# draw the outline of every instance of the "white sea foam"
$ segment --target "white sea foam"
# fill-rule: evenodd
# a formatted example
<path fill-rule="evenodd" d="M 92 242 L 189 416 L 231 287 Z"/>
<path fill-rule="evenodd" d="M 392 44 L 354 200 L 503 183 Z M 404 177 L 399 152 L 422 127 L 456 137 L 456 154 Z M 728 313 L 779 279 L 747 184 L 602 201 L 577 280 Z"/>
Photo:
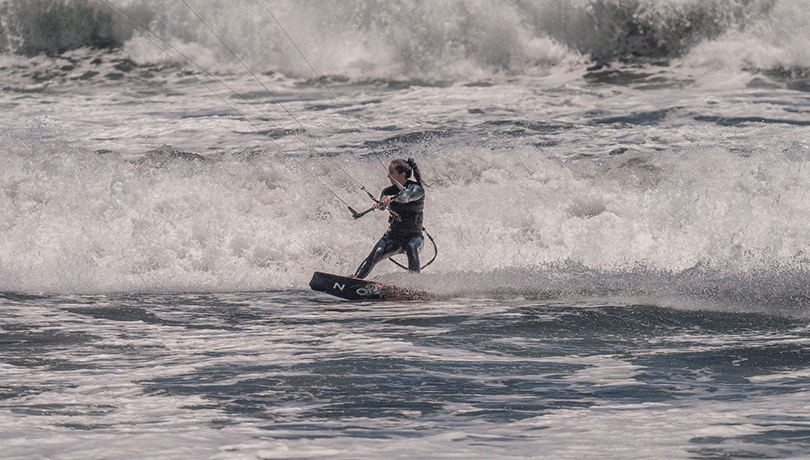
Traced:
<path fill-rule="evenodd" d="M 414 79 L 438 81 L 461 78 L 480 79 L 500 75 L 542 75 L 552 68 L 592 61 L 601 64 L 618 61 L 669 61 L 686 55 L 689 66 L 771 69 L 809 67 L 807 51 L 808 6 L 803 0 L 719 1 L 676 0 L 648 1 L 545 0 L 537 2 L 437 0 L 433 2 L 299 1 L 264 2 L 248 1 L 194 1 L 184 2 L 132 0 L 77 1 L 43 0 L 27 5 L 10 2 L 0 18 L 0 50 L 22 52 L 29 55 L 45 52 L 53 54 L 85 46 L 121 46 L 131 58 L 142 64 L 192 60 L 212 72 L 245 72 L 231 50 L 253 70 L 311 78 L 310 63 L 322 74 L 361 79 Z M 170 57 L 158 50 L 155 44 L 166 50 Z"/>
<path fill-rule="evenodd" d="M 387 225 L 379 212 L 354 222 L 344 205 L 362 208 L 370 203 L 358 184 L 377 190 L 386 184 L 379 162 L 398 156 L 416 156 L 429 183 L 426 224 L 441 253 L 430 270 L 441 283 L 430 288 L 456 294 L 464 279 L 484 292 L 598 291 L 671 294 L 664 286 L 686 283 L 686 292 L 700 292 L 708 281 L 724 286 L 764 284 L 769 296 L 789 296 L 805 275 L 807 150 L 805 94 L 781 89 L 773 79 L 728 67 L 716 72 L 711 62 L 666 67 L 639 65 L 622 69 L 585 70 L 580 50 L 540 19 L 550 11 L 580 32 L 598 13 L 613 19 L 632 10 L 662 31 L 699 10 L 725 19 L 724 32 L 703 36 L 684 63 L 725 40 L 761 39 L 789 50 L 799 46 L 774 30 L 775 19 L 790 15 L 786 6 L 640 2 L 632 8 L 620 2 L 512 4 L 444 3 L 396 8 L 392 5 L 282 3 L 273 14 L 292 23 L 293 38 L 322 73 L 334 75 L 335 100 L 309 79 L 312 74 L 287 39 L 266 28 L 244 35 L 245 21 L 269 20 L 260 2 L 192 5 L 246 59 L 263 84 L 240 69 L 190 9 L 176 2 L 130 2 L 120 6 L 211 72 L 228 72 L 216 78 L 192 66 L 193 76 L 172 64 L 143 66 L 156 46 L 136 34 L 125 40 L 124 51 L 74 50 L 53 58 L 5 56 L 3 105 L 12 116 L 3 121 L 0 208 L 4 214 L 0 290 L 32 292 L 191 291 L 303 288 L 312 270 L 351 273 Z M 135 164 L 148 151 L 165 145 L 207 157 L 207 162 L 157 161 Z M 350 55 L 367 57 L 380 67 L 352 67 Z M 382 264 L 374 275 L 394 276 L 397 269 Z M 442 20 L 434 11 L 438 7 L 450 11 Z M 429 243 L 422 258 L 433 256 Z"/>
<path fill-rule="evenodd" d="M 387 224 L 379 212 L 356 221 L 324 185 L 357 205 L 365 200 L 348 177 L 325 159 L 244 158 L 225 156 L 200 162 L 176 160 L 157 168 L 37 140 L 4 137 L 1 183 L 3 223 L 1 290 L 34 292 L 75 292 L 281 289 L 302 286 L 313 269 L 349 274 Z M 460 272 L 506 273 L 489 281 L 491 287 L 521 286 L 525 293 L 545 286 L 565 290 L 565 284 L 550 285 L 545 270 L 556 266 L 566 278 L 584 269 L 597 276 L 618 272 L 679 273 L 696 266 L 730 275 L 762 274 L 801 276 L 806 268 L 804 254 L 810 235 L 802 217 L 810 214 L 804 199 L 810 172 L 804 165 L 806 157 L 793 162 L 773 146 L 752 156 L 741 156 L 718 147 L 650 156 L 621 155 L 600 161 L 566 163 L 542 157 L 533 147 L 503 149 L 435 142 L 418 147 L 431 151 L 417 156 L 429 185 L 425 224 L 438 243 L 440 256 L 430 269 L 434 275 L 446 274 L 447 289 Z M 376 160 L 344 156 L 334 159 L 356 179 L 369 185 L 378 183 L 380 166 Z M 377 273 L 392 272 L 396 267 L 381 265 Z M 425 260 L 434 252 L 428 245 L 422 253 Z"/>

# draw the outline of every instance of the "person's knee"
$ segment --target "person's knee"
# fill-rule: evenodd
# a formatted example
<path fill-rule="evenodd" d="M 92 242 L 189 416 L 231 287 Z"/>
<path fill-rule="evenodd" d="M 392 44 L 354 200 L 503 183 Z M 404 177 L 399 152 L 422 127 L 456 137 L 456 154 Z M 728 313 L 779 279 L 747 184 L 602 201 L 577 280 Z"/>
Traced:
<path fill-rule="evenodd" d="M 386 248 L 382 246 L 376 247 L 372 254 L 372 259 L 376 261 L 378 261 L 384 258 L 387 253 Z"/>

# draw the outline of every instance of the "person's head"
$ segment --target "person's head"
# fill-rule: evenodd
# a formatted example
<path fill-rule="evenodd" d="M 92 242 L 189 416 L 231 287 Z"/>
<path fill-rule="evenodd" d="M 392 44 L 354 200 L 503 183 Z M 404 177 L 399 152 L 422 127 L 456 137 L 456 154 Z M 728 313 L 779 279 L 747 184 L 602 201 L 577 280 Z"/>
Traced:
<path fill-rule="evenodd" d="M 412 158 L 407 160 L 401 159 L 396 159 L 392 161 L 388 169 L 389 177 L 392 182 L 396 181 L 403 185 L 413 176 L 415 181 L 420 185 L 422 185 L 421 175 L 415 161 Z"/>

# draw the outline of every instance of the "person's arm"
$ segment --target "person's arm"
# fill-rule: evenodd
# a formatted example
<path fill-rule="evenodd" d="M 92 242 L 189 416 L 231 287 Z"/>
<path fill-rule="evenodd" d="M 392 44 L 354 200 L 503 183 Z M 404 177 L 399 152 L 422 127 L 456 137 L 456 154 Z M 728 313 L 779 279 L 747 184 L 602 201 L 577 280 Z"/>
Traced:
<path fill-rule="evenodd" d="M 417 184 L 411 183 L 407 188 L 397 195 L 384 195 L 381 199 L 379 204 L 381 209 L 387 207 L 391 202 L 406 203 L 418 200 L 424 196 L 425 192 L 423 188 Z"/>
<path fill-rule="evenodd" d="M 392 192 L 391 187 L 384 189 L 381 193 L 380 198 L 375 204 L 372 208 L 379 210 L 385 209 L 390 203 L 392 199 L 396 196 L 396 192 Z M 390 195 L 386 193 L 391 193 Z"/>
<path fill-rule="evenodd" d="M 397 196 L 393 197 L 391 201 L 395 201 L 399 203 L 407 203 L 421 199 L 425 194 L 423 187 L 415 183 L 411 183 L 406 189 Z"/>

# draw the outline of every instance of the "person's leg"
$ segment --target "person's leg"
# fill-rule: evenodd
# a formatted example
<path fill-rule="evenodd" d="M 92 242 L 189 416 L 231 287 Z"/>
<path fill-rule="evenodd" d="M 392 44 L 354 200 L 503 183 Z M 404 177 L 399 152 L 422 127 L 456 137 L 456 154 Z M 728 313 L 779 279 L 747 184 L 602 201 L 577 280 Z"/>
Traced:
<path fill-rule="evenodd" d="M 384 236 L 383 236 L 374 247 L 369 255 L 361 264 L 358 268 L 354 276 L 357 278 L 364 279 L 371 271 L 376 264 L 380 261 L 402 252 L 402 247 L 394 241 Z"/>
<path fill-rule="evenodd" d="M 404 249 L 408 259 L 409 273 L 419 273 L 421 269 L 419 257 L 419 253 L 424 242 L 424 238 L 421 234 L 414 237 L 409 240 Z"/>

